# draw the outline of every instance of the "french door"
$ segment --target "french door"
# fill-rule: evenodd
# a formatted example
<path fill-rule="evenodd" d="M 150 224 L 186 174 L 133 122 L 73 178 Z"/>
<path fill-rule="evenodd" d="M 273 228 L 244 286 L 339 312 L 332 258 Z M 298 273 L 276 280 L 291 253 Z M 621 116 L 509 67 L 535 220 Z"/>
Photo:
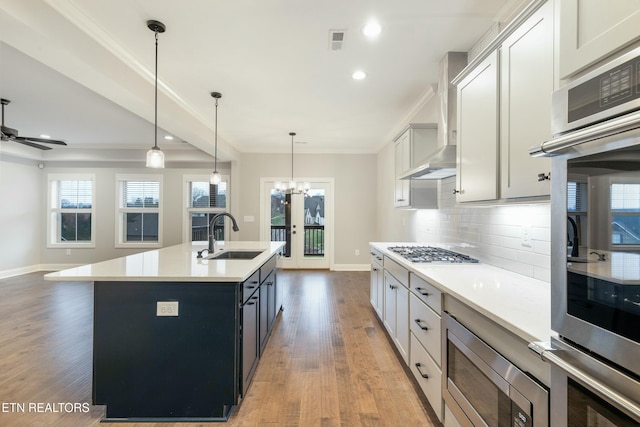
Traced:
<path fill-rule="evenodd" d="M 293 269 L 330 269 L 333 237 L 333 179 L 318 179 L 310 182 L 309 191 L 301 192 L 288 192 L 275 190 L 275 180 L 263 180 L 263 194 L 262 235 L 262 240 L 279 241 L 285 241 L 282 260 L 282 268 Z"/>

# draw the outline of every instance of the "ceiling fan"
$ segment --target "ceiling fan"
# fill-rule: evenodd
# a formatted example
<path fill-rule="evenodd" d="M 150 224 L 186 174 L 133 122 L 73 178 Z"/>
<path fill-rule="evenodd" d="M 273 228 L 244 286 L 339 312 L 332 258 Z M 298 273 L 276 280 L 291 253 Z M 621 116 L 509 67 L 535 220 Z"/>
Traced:
<path fill-rule="evenodd" d="M 12 141 L 26 145 L 43 150 L 50 150 L 52 147 L 39 144 L 42 143 L 60 145 L 67 145 L 64 141 L 44 138 L 28 137 L 23 137 L 18 135 L 18 130 L 4 126 L 4 111 L 5 105 L 8 105 L 11 101 L 4 99 L 0 99 L 0 102 L 2 106 L 2 123 L 1 127 L 0 140 L 5 141 Z"/>

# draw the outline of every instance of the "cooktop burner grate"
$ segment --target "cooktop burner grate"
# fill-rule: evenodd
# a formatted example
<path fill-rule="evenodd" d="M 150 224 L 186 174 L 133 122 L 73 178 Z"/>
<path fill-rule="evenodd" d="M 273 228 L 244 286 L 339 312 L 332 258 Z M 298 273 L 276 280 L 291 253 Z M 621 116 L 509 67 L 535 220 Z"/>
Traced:
<path fill-rule="evenodd" d="M 419 263 L 479 263 L 479 261 L 466 255 L 441 248 L 429 246 L 396 246 L 387 248 L 391 251 L 400 255 L 409 261 Z"/>

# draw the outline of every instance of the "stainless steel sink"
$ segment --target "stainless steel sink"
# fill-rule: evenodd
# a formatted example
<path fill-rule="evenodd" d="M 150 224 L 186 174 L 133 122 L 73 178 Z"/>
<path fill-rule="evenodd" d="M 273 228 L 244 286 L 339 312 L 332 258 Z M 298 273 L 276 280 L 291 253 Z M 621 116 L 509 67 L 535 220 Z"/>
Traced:
<path fill-rule="evenodd" d="M 217 260 L 249 260 L 253 259 L 265 251 L 253 251 L 245 250 L 247 251 L 239 250 L 230 250 L 228 251 L 223 251 L 217 252 L 206 257 L 206 259 Z"/>

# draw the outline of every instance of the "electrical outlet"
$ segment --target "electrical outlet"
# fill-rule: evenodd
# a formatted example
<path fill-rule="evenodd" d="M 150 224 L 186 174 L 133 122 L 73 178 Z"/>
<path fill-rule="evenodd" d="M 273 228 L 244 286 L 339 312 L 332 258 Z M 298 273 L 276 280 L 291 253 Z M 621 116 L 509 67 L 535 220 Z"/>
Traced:
<path fill-rule="evenodd" d="M 521 231 L 521 244 L 522 246 L 531 247 L 531 227 L 529 226 L 522 226 Z"/>
<path fill-rule="evenodd" d="M 355 255 L 358 256 L 360 255 L 360 251 L 359 249 L 355 249 Z"/>
<path fill-rule="evenodd" d="M 157 310 L 156 314 L 158 317 L 171 316 L 179 316 L 179 301 L 157 301 Z"/>

